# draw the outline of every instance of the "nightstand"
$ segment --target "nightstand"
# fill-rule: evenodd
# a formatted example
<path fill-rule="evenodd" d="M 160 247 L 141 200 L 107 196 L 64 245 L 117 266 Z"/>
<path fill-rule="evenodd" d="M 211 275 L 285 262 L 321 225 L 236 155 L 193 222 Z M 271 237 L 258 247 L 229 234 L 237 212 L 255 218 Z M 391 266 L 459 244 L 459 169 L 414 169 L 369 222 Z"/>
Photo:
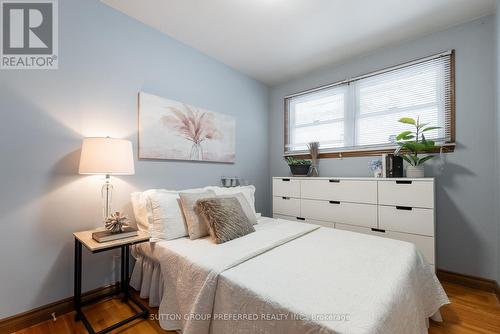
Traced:
<path fill-rule="evenodd" d="M 90 334 L 96 333 L 82 310 L 83 306 L 94 303 L 100 299 L 122 293 L 123 297 L 122 301 L 128 304 L 132 310 L 137 311 L 129 302 L 133 302 L 140 310 L 134 315 L 115 324 L 97 332 L 99 334 L 107 333 L 132 321 L 139 318 L 146 318 L 149 314 L 148 309 L 129 294 L 129 274 L 130 246 L 136 244 L 149 241 L 149 234 L 139 231 L 137 236 L 100 243 L 92 239 L 92 233 L 99 230 L 91 230 L 73 233 L 75 241 L 75 255 L 74 278 L 74 305 L 76 312 L 75 321 L 81 320 Z M 98 298 L 82 302 L 82 244 L 93 254 L 120 248 L 121 250 L 121 271 L 120 290 L 117 292 L 113 292 L 105 295 Z"/>

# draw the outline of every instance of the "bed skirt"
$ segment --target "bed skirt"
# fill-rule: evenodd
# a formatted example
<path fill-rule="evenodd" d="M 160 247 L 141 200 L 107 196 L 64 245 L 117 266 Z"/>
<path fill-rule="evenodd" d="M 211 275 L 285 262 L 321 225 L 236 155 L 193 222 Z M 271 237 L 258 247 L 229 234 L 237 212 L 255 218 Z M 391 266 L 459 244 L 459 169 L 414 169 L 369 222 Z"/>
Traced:
<path fill-rule="evenodd" d="M 149 307 L 158 307 L 160 304 L 164 286 L 163 281 L 163 277 L 161 272 L 160 263 L 142 253 L 136 248 L 132 250 L 132 254 L 136 260 L 130 281 L 130 286 L 140 292 L 140 298 L 144 299 L 149 298 Z"/>

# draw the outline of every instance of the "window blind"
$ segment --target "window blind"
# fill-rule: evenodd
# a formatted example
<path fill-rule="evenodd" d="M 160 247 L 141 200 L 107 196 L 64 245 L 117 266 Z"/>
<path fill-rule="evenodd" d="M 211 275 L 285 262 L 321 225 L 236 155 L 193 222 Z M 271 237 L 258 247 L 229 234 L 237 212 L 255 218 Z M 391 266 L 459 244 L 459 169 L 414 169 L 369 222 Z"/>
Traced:
<path fill-rule="evenodd" d="M 441 128 L 427 133 L 426 137 L 442 144 L 454 141 L 453 134 L 454 97 L 453 88 L 453 51 L 444 53 L 330 85 L 285 97 L 285 154 L 290 155 L 307 152 L 307 142 L 320 141 L 320 152 L 337 152 L 375 149 L 395 147 L 394 140 L 400 132 L 410 129 L 408 125 L 397 122 L 401 117 L 419 118 L 423 122 Z"/>

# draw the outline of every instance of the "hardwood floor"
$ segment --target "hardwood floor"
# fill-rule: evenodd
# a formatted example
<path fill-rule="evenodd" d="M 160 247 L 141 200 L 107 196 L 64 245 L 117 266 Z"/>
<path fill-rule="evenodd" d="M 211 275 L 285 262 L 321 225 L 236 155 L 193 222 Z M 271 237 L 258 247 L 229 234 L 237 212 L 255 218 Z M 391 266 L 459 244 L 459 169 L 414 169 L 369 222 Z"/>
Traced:
<path fill-rule="evenodd" d="M 494 294 L 450 283 L 444 282 L 443 285 L 452 303 L 442 308 L 443 323 L 436 323 L 431 321 L 430 334 L 495 334 L 500 333 L 500 304 Z M 131 315 L 131 310 L 118 299 L 109 299 L 94 305 L 86 307 L 84 311 L 96 330 L 104 328 L 115 322 L 125 318 Z M 56 321 L 47 321 L 17 332 L 19 334 L 64 334 L 69 333 L 82 334 L 87 333 L 81 322 L 74 323 L 74 312 L 59 317 Z M 157 321 L 153 321 L 149 320 L 138 320 L 111 333 L 118 333 L 136 334 L 165 333 L 172 334 L 176 333 L 161 330 Z M 158 309 L 152 309 L 153 313 Z"/>
<path fill-rule="evenodd" d="M 450 299 L 451 304 L 444 306 L 441 310 L 443 318 L 443 323 L 438 323 L 432 322 L 429 333 L 434 334 L 452 333 L 461 334 L 470 334 L 474 333 L 479 334 L 500 333 L 500 304 L 495 294 L 454 284 L 443 282 L 443 285 Z"/>

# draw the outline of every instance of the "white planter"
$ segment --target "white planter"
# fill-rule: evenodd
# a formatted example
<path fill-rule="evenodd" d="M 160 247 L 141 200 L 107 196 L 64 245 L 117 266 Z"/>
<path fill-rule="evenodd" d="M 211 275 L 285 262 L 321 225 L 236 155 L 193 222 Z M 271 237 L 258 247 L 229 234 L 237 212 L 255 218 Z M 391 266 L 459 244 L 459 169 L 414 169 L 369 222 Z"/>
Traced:
<path fill-rule="evenodd" d="M 417 166 L 408 165 L 406 168 L 406 177 L 411 178 L 421 178 L 425 177 L 424 168 L 424 166 L 423 165 Z"/>

